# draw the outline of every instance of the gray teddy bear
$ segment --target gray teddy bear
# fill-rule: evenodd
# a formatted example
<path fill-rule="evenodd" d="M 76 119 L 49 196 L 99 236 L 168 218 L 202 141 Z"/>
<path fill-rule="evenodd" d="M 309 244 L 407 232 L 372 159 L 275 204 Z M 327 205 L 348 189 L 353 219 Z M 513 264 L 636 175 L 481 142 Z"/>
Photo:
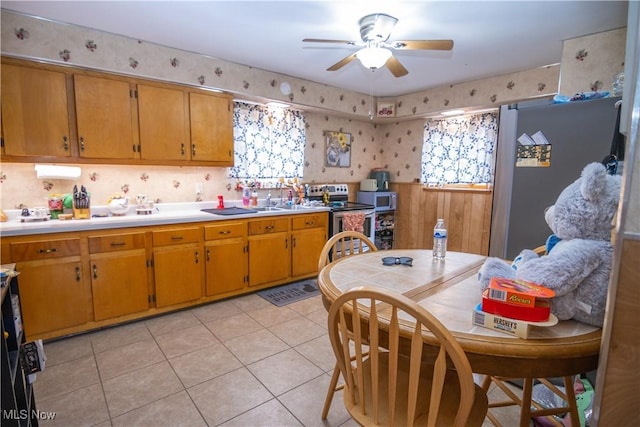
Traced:
<path fill-rule="evenodd" d="M 487 288 L 492 277 L 515 278 L 540 284 L 555 291 L 556 296 L 551 300 L 551 312 L 561 320 L 572 319 L 599 327 L 603 325 L 610 273 L 612 264 L 613 248 L 610 242 L 613 220 L 617 209 L 621 184 L 620 176 L 607 174 L 605 167 L 599 163 L 591 163 L 584 168 L 580 178 L 565 188 L 559 196 L 554 206 L 549 207 L 545 213 L 545 220 L 559 240 L 545 256 L 539 256 L 529 248 L 521 252 L 511 265 L 500 258 L 488 258 L 480 269 L 478 277 L 483 291 Z"/>

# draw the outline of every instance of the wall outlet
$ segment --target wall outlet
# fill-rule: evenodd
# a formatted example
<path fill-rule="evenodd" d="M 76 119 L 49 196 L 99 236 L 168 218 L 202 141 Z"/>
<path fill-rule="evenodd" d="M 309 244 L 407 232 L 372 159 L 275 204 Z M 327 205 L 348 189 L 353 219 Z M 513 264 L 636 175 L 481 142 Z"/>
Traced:
<path fill-rule="evenodd" d="M 195 190 L 196 194 L 202 194 L 203 190 L 203 184 L 201 183 L 196 183 L 195 186 Z"/>

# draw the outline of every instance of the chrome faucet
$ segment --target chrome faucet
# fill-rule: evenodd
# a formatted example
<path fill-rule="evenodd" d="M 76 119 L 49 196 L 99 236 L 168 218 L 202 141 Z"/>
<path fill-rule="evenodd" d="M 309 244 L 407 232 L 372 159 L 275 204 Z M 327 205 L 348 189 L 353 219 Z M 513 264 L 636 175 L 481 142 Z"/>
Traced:
<path fill-rule="evenodd" d="M 271 190 L 269 190 L 266 199 L 266 205 L 267 207 L 271 207 L 271 198 L 272 198 L 271 194 Z"/>

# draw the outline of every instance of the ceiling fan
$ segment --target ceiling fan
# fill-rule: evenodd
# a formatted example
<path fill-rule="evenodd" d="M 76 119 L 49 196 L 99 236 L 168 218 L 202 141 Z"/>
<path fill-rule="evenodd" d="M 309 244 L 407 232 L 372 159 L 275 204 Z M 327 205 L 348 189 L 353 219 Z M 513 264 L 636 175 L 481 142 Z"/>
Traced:
<path fill-rule="evenodd" d="M 363 47 L 360 50 L 344 58 L 327 69 L 327 71 L 336 71 L 354 60 L 358 58 L 365 67 L 371 69 L 376 69 L 386 65 L 392 74 L 396 77 L 401 77 L 408 74 L 408 70 L 403 66 L 393 54 L 391 49 L 400 50 L 451 50 L 453 46 L 453 40 L 422 40 L 388 41 L 390 34 L 398 19 L 386 14 L 376 13 L 362 17 L 359 21 L 361 41 L 338 40 L 305 38 L 302 42 L 325 43 L 337 43 Z"/>

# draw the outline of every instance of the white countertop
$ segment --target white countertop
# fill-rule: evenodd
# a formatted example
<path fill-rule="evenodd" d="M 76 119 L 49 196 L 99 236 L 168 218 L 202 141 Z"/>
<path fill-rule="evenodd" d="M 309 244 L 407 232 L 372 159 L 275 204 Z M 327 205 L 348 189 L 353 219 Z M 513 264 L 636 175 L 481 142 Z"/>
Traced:
<path fill-rule="evenodd" d="M 96 230 L 158 225 L 227 220 L 239 218 L 243 219 L 329 211 L 330 208 L 322 206 L 295 206 L 290 209 L 275 210 L 235 215 L 219 215 L 202 212 L 201 209 L 216 209 L 217 201 L 182 203 L 164 203 L 156 204 L 152 214 L 138 215 L 135 208 L 131 207 L 128 214 L 121 216 L 94 217 L 97 215 L 109 213 L 108 206 L 101 206 L 91 207 L 91 219 L 79 219 L 63 220 L 51 219 L 44 221 L 21 222 L 21 210 L 7 210 L 8 221 L 0 223 L 0 236 L 5 237 L 25 235 Z M 234 203 L 225 203 L 225 207 L 239 206 Z"/>

